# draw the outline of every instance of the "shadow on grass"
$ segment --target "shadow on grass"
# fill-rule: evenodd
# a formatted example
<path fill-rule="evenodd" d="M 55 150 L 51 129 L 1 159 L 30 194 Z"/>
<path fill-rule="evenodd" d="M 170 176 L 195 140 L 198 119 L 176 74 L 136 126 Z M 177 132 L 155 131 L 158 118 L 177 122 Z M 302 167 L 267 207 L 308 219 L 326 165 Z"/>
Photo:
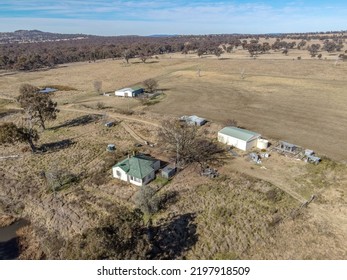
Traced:
<path fill-rule="evenodd" d="M 16 237 L 4 242 L 0 242 L 0 260 L 13 260 L 17 258 L 19 255 L 19 253 L 18 238 Z"/>
<path fill-rule="evenodd" d="M 42 144 L 39 148 L 38 146 L 37 151 L 42 152 L 54 152 L 60 150 L 65 149 L 69 147 L 75 143 L 75 142 L 70 139 L 65 139 L 60 141 L 48 143 Z"/>
<path fill-rule="evenodd" d="M 159 61 L 150 61 L 146 62 L 146 64 L 152 64 L 159 63 Z"/>
<path fill-rule="evenodd" d="M 73 127 L 86 125 L 93 122 L 100 120 L 102 117 L 101 115 L 91 114 L 87 115 L 81 116 L 71 120 L 67 121 L 60 125 L 53 127 L 49 128 L 49 130 L 54 130 L 65 127 Z"/>
<path fill-rule="evenodd" d="M 0 119 L 4 117 L 19 113 L 20 112 L 22 111 L 20 110 L 15 109 L 11 109 L 9 110 L 8 110 L 4 112 L 0 112 Z"/>
<path fill-rule="evenodd" d="M 131 62 L 131 64 L 148 64 L 159 63 L 159 61 L 146 61 L 145 63 L 141 61 L 142 62 L 138 61 L 134 61 L 136 62 Z"/>
<path fill-rule="evenodd" d="M 183 253 L 191 249 L 195 245 L 198 240 L 198 236 L 196 232 L 197 227 L 195 223 L 195 214 L 191 213 L 187 213 L 187 214 L 176 216 L 171 219 L 171 220 L 163 222 L 157 226 L 150 226 L 148 230 L 149 235 L 152 248 L 149 254 L 149 259 L 178 259 L 183 258 Z"/>

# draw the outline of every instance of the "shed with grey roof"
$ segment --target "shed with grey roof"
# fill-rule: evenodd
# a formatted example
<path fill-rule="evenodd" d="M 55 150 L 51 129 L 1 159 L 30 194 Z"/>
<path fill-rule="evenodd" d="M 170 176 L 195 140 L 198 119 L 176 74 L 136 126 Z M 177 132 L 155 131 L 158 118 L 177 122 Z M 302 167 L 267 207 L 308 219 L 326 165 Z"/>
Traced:
<path fill-rule="evenodd" d="M 176 167 L 170 166 L 169 165 L 167 166 L 166 167 L 162 169 L 161 174 L 162 177 L 169 179 L 173 176 L 175 175 L 176 171 Z"/>
<path fill-rule="evenodd" d="M 207 121 L 206 119 L 199 117 L 195 115 L 190 115 L 192 116 L 183 116 L 180 118 L 181 120 L 186 122 L 187 124 L 192 125 L 200 126 L 204 125 Z"/>
<path fill-rule="evenodd" d="M 244 129 L 239 128 L 235 127 L 224 127 L 223 129 L 218 132 L 218 141 L 228 145 L 233 146 L 241 150 L 246 151 L 252 148 L 257 146 L 257 141 L 262 136 L 258 133 Z"/>

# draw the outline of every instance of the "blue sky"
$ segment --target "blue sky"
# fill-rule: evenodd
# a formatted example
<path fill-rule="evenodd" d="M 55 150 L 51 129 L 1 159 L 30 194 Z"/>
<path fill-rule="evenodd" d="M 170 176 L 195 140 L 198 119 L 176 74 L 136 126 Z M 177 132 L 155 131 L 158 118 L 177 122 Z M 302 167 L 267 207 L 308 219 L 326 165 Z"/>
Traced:
<path fill-rule="evenodd" d="M 347 7 L 345 0 L 329 1 L 312 0 L 306 1 L 262 1 L 244 0 L 240 1 L 206 0 L 164 0 L 160 1 L 150 0 L 96 0 L 92 1 L 72 0 L 65 1 L 61 0 L 0 0 L 0 32 L 14 31 L 20 29 L 38 29 L 43 31 L 63 33 L 80 33 L 102 35 L 123 35 L 132 34 L 139 35 L 162 34 L 208 34 L 231 33 L 260 33 L 299 32 L 341 30 L 347 30 Z"/>

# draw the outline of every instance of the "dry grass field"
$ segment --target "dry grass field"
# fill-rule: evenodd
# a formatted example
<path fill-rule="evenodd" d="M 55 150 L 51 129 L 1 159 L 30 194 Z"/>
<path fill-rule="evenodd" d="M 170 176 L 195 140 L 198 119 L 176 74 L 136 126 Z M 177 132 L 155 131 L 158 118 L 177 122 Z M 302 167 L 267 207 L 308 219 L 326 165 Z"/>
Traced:
<path fill-rule="evenodd" d="M 54 70 L 25 73 L 16 73 L 12 75 L 0 76 L 0 96 L 11 97 L 17 95 L 20 84 L 25 82 L 40 86 L 56 84 L 76 88 L 76 91 L 60 92 L 55 95 L 60 104 L 74 104 L 92 107 L 102 101 L 107 107 L 133 109 L 139 106 L 139 102 L 109 97 L 100 97 L 93 93 L 93 80 L 102 80 L 104 91 L 113 91 L 117 88 L 140 84 L 144 80 L 152 77 L 159 80 L 160 88 L 164 89 L 166 98 L 161 102 L 152 106 L 147 110 L 160 114 L 179 116 L 183 114 L 196 114 L 221 123 L 227 119 L 236 119 L 239 125 L 258 132 L 271 139 L 285 140 L 315 150 L 319 153 L 340 161 L 347 160 L 347 152 L 342 148 L 346 142 L 347 132 L 346 126 L 347 120 L 347 64 L 342 62 L 335 64 L 337 55 L 330 55 L 324 51 L 322 60 L 310 59 L 307 51 L 292 50 L 287 57 L 279 52 L 261 56 L 256 59 L 250 58 L 247 52 L 240 50 L 235 53 L 222 55 L 221 60 L 211 56 L 199 58 L 195 55 L 183 55 L 179 54 L 167 55 L 144 64 L 135 60 L 128 65 L 120 61 L 100 61 L 96 63 L 79 63 L 66 65 Z M 303 60 L 295 60 L 298 55 L 303 56 Z M 197 74 L 197 69 L 201 69 L 201 78 Z M 244 77 L 240 78 L 243 71 Z"/>
<path fill-rule="evenodd" d="M 347 235 L 347 166 L 342 161 L 346 161 L 347 127 L 347 64 L 342 62 L 335 64 L 336 57 L 323 53 L 323 60 L 309 58 L 307 51 L 293 50 L 287 57 L 279 52 L 252 58 L 242 50 L 224 55 L 220 59 L 210 56 L 199 58 L 193 54 L 178 54 L 166 55 L 144 64 L 133 59 L 128 66 L 118 60 L 109 60 L 92 63 L 80 63 L 64 65 L 47 71 L 6 73 L 0 73 L 0 122 L 21 122 L 21 116 L 14 100 L 22 83 L 29 83 L 37 86 L 60 85 L 71 87 L 75 90 L 56 92 L 53 97 L 58 103 L 60 111 L 56 120 L 49 123 L 37 144 L 53 148 L 42 154 L 31 154 L 24 145 L 1 147 L 1 156 L 20 154 L 18 159 L 0 160 L 0 179 L 5 187 L 0 188 L 0 195 L 20 201 L 28 200 L 24 209 L 17 205 L 6 208 L 14 213 L 29 217 L 35 226 L 45 228 L 53 235 L 59 234 L 67 239 L 93 226 L 113 211 L 112 205 L 122 205 L 132 209 L 134 205 L 132 198 L 137 188 L 112 179 L 110 168 L 116 161 L 135 150 L 134 144 L 145 139 L 156 144 L 156 128 L 164 117 L 196 114 L 212 121 L 200 129 L 213 138 L 226 119 L 236 119 L 240 126 L 256 131 L 272 140 L 285 140 L 314 150 L 320 155 L 326 155 L 321 164 L 312 165 L 273 153 L 261 166 L 249 162 L 246 157 L 228 158 L 224 166 L 218 167 L 221 177 L 210 179 L 199 176 L 196 166 L 189 166 L 159 191 L 177 193 L 177 201 L 155 215 L 153 219 L 154 226 L 167 228 L 156 246 L 175 252 L 175 259 L 346 259 Z M 147 78 L 156 78 L 164 94 L 158 103 L 147 107 L 137 100 L 96 95 L 93 89 L 93 81 L 100 80 L 103 84 L 103 91 L 110 92 L 125 86 L 138 85 Z M 40 176 L 40 172 L 57 167 L 82 175 L 82 181 L 60 191 L 53 197 Z M 136 149 L 164 160 L 169 160 L 164 148 L 160 143 L 154 148 L 145 146 Z M 297 211 L 301 204 L 315 194 L 316 198 L 308 207 Z M 117 145 L 117 154 L 109 154 L 105 149 L 110 142 Z M 105 120 L 114 120 L 118 123 L 112 128 L 104 127 Z M 54 149 L 54 143 L 70 140 L 66 146 Z M 175 251 L 175 245 L 183 247 L 179 254 Z M 99 101 L 105 105 L 103 109 L 98 108 Z M 134 111 L 130 116 L 123 111 Z M 199 68 L 201 76 L 196 75 Z"/>

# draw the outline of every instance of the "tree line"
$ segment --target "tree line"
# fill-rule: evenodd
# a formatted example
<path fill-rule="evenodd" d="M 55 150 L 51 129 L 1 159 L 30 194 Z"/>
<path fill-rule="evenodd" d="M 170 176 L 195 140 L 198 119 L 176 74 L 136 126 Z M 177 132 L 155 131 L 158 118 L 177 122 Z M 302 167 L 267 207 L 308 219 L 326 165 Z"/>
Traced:
<path fill-rule="evenodd" d="M 270 50 L 286 50 L 285 55 L 291 48 L 305 48 L 309 50 L 310 40 L 314 38 L 324 40 L 324 49 L 328 51 L 340 51 L 343 47 L 343 43 L 347 36 L 343 33 L 329 37 L 325 34 L 296 34 L 288 35 L 284 34 L 260 35 L 243 35 L 239 34 L 231 35 L 216 35 L 153 37 L 129 36 L 109 37 L 91 36 L 82 40 L 73 40 L 49 42 L 23 43 L 12 43 L 0 45 L 0 69 L 19 70 L 33 70 L 48 67 L 52 67 L 59 64 L 75 62 L 87 61 L 91 62 L 102 59 L 119 59 L 124 58 L 126 62 L 135 57 L 140 59 L 145 63 L 148 58 L 161 54 L 178 52 L 186 54 L 193 52 L 200 56 L 207 54 L 212 54 L 218 57 L 224 52 L 230 53 L 233 49 L 240 47 L 249 51 L 251 56 L 268 52 Z M 259 38 L 276 38 L 275 42 L 271 44 L 267 42 L 259 43 Z M 303 39 L 298 45 L 294 40 Z"/>

